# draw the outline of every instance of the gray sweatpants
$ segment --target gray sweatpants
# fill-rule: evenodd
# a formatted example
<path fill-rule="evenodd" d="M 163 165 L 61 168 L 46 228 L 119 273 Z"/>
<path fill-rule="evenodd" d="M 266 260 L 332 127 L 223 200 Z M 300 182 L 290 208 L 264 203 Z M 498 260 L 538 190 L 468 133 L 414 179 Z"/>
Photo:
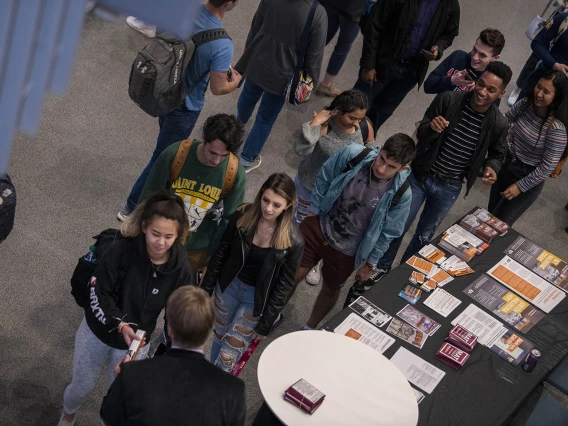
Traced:
<path fill-rule="evenodd" d="M 108 360 L 107 373 L 108 386 L 110 386 L 114 380 L 113 368 L 123 360 L 127 351 L 113 348 L 100 341 L 90 329 L 84 317 L 76 334 L 75 344 L 72 382 L 65 388 L 63 407 L 65 413 L 70 414 L 75 413 L 79 409 L 95 386 L 104 363 Z M 140 349 L 136 359 L 138 360 L 146 358 L 151 345 L 147 344 Z"/>

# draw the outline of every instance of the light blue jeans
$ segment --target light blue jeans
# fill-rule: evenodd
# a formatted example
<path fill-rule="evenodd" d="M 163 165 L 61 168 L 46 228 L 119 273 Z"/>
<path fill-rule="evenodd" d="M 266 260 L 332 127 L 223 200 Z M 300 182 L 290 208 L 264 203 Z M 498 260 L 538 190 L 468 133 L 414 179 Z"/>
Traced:
<path fill-rule="evenodd" d="M 260 318 L 253 316 L 255 287 L 243 283 L 237 277 L 222 293 L 218 283 L 215 289 L 214 296 L 214 302 L 216 315 L 214 327 L 214 335 L 210 357 L 210 361 L 223 370 L 230 373 L 252 340 L 253 332 Z"/>
<path fill-rule="evenodd" d="M 296 190 L 297 202 L 295 208 L 293 217 L 295 224 L 299 226 L 302 221 L 303 221 L 310 211 L 309 209 L 311 204 L 311 191 L 302 184 L 297 174 L 294 180 Z"/>
<path fill-rule="evenodd" d="M 114 367 L 124 359 L 127 351 L 113 348 L 102 342 L 91 330 L 84 317 L 76 333 L 73 366 L 73 373 L 72 380 L 65 390 L 64 394 L 63 409 L 66 414 L 73 414 L 81 407 L 86 400 L 88 395 L 94 388 L 100 375 L 104 363 L 108 361 L 107 370 L 107 383 L 109 388 L 115 378 L 113 371 Z M 136 360 L 146 359 L 150 347 L 149 343 L 139 350 Z M 147 342 L 150 342 L 150 336 L 147 336 Z"/>

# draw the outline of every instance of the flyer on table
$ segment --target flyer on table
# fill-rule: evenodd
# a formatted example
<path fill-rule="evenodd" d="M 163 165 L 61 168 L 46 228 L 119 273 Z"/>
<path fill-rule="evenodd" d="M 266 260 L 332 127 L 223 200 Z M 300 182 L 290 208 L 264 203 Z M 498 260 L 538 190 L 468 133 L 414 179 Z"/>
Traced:
<path fill-rule="evenodd" d="M 403 347 L 400 347 L 391 359 L 391 362 L 395 364 L 407 379 L 411 383 L 429 394 L 432 393 L 441 380 L 445 376 L 445 372 L 439 369 L 430 363 L 415 355 Z"/>
<path fill-rule="evenodd" d="M 509 257 L 505 256 L 502 260 L 486 273 L 531 302 L 546 313 L 548 313 L 559 303 L 563 300 L 566 295 L 564 292 Z"/>
<path fill-rule="evenodd" d="M 563 260 L 539 246 L 530 240 L 520 235 L 505 251 L 507 255 L 526 267 L 530 270 L 551 283 L 568 292 L 568 264 Z"/>
<path fill-rule="evenodd" d="M 364 318 L 376 326 L 381 327 L 388 323 L 392 317 L 362 296 L 360 296 L 348 306 Z"/>
<path fill-rule="evenodd" d="M 534 307 L 519 296 L 502 285 L 490 277 L 484 274 L 475 281 L 463 291 L 467 295 L 507 323 L 526 334 L 530 329 L 544 317 L 544 313 Z"/>
<path fill-rule="evenodd" d="M 382 354 L 395 342 L 394 338 L 388 335 L 376 327 L 354 313 L 351 313 L 339 326 L 334 329 L 334 332 L 357 340 L 378 351 Z"/>

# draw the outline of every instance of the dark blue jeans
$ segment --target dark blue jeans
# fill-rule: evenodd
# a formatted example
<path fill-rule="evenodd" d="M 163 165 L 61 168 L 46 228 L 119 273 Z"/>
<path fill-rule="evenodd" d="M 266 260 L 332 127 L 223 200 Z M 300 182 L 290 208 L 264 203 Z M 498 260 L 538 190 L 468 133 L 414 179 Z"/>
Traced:
<path fill-rule="evenodd" d="M 414 235 L 402 258 L 401 263 L 406 261 L 423 247 L 429 243 L 441 222 L 446 216 L 460 194 L 462 185 L 459 181 L 451 182 L 446 182 L 429 176 L 425 183 L 418 182 L 412 173 L 408 178 L 411 186 L 412 194 L 412 200 L 409 215 L 405 225 L 404 233 L 398 238 L 392 241 L 389 248 L 378 262 L 377 268 L 382 269 L 390 269 L 400 247 L 404 236 L 414 221 L 422 205 L 425 204 Z"/>
<path fill-rule="evenodd" d="M 251 164 L 260 154 L 271 132 L 271 130 L 285 102 L 284 96 L 280 96 L 267 92 L 249 79 L 246 79 L 243 86 L 243 90 L 238 100 L 237 109 L 237 115 L 239 120 L 244 124 L 248 122 L 257 103 L 262 98 L 254 124 L 246 140 L 241 155 L 241 163 L 246 166 Z"/>
<path fill-rule="evenodd" d="M 149 162 L 136 181 L 127 200 L 127 206 L 132 211 L 136 206 L 140 197 L 149 174 L 155 161 L 164 150 L 175 143 L 188 138 L 193 130 L 197 121 L 201 111 L 188 111 L 184 104 L 180 106 L 166 115 L 159 117 L 159 124 L 160 128 L 155 149 Z"/>
<path fill-rule="evenodd" d="M 326 72 L 330 75 L 337 76 L 343 65 L 349 53 L 353 43 L 359 32 L 359 27 L 358 23 L 353 22 L 337 14 L 335 10 L 330 8 L 325 8 L 327 13 L 328 21 L 326 45 L 330 43 L 330 42 L 339 30 L 339 34 L 338 39 L 329 61 Z"/>
<path fill-rule="evenodd" d="M 415 65 L 411 64 L 403 65 L 397 62 L 391 66 L 383 82 L 375 82 L 372 87 L 365 83 L 361 78 L 361 71 L 354 88 L 362 91 L 368 95 L 372 107 L 368 110 L 367 115 L 374 127 L 375 135 L 378 130 L 394 112 L 409 92 L 416 86 L 418 82 Z"/>

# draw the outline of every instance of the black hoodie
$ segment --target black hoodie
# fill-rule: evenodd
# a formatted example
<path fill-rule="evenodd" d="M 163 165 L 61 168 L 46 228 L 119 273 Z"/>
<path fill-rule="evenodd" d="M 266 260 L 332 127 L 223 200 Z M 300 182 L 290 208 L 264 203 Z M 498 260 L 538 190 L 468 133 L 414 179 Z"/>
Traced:
<path fill-rule="evenodd" d="M 183 245 L 177 242 L 172 245 L 168 261 L 157 269 L 156 276 L 147 252 L 144 233 L 137 237 L 120 240 L 110 247 L 98 264 L 91 279 L 90 300 L 85 309 L 86 321 L 93 333 L 104 343 L 116 349 L 129 349 L 117 328 L 121 321 L 136 324 L 131 326 L 134 330 L 141 329 L 147 332 L 147 341 L 154 330 L 158 316 L 167 303 L 168 298 L 176 288 L 190 283 L 191 271 L 187 259 L 187 253 Z"/>

